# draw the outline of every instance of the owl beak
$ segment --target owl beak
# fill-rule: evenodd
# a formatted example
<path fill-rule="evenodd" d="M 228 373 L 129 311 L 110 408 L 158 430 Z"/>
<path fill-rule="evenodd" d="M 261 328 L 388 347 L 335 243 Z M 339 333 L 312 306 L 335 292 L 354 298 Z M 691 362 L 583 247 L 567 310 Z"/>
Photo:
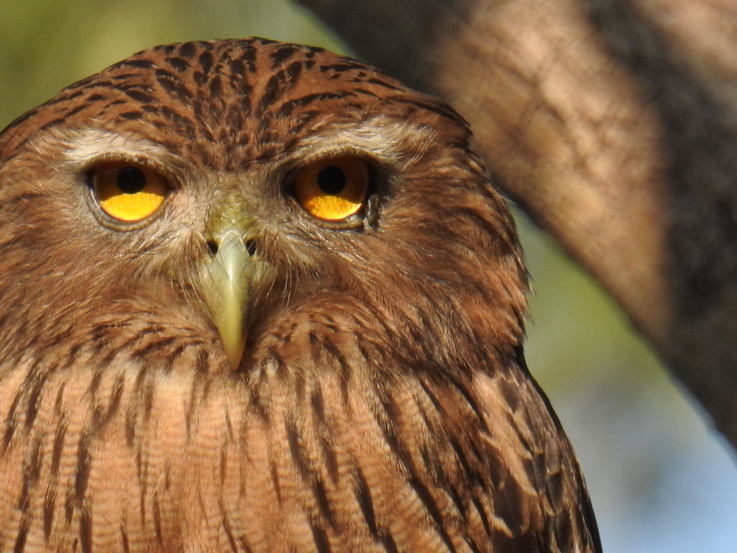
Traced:
<path fill-rule="evenodd" d="M 219 333 L 227 357 L 233 369 L 237 369 L 243 355 L 247 334 L 248 313 L 254 284 L 264 274 L 264 263 L 258 260 L 248 249 L 249 237 L 253 222 L 242 217 L 221 216 L 211 219 L 207 240 L 211 254 L 203 263 L 200 279 L 202 296 L 210 312 L 213 321 Z"/>

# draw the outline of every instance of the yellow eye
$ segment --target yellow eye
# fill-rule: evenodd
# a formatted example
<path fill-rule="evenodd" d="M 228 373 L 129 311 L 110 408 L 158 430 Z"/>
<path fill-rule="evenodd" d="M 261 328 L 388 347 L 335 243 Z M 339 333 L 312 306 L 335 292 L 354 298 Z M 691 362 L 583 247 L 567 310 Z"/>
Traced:
<path fill-rule="evenodd" d="M 359 158 L 353 156 L 343 155 L 319 160 L 305 167 L 298 172 L 294 180 L 294 195 L 302 207 L 313 216 L 328 221 L 339 221 L 345 219 L 358 212 L 365 202 L 369 184 L 369 172 L 365 162 Z"/>
<path fill-rule="evenodd" d="M 102 210 L 113 218 L 127 222 L 137 222 L 153 214 L 163 202 L 170 190 L 170 186 L 164 176 L 148 168 L 124 163 L 107 163 L 96 167 L 90 172 L 92 185 L 96 199 Z"/>

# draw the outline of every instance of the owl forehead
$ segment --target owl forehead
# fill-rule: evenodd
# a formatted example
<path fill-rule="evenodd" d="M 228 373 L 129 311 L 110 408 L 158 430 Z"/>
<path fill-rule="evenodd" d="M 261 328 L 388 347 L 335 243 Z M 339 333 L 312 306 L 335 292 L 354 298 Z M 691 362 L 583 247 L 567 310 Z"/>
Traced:
<path fill-rule="evenodd" d="M 272 157 L 291 150 L 316 133 L 358 125 L 377 118 L 407 122 L 405 126 L 449 128 L 456 127 L 465 134 L 465 124 L 451 109 L 436 100 L 412 91 L 367 65 L 317 48 L 258 39 L 196 42 L 165 45 L 141 52 L 65 89 L 55 98 L 15 122 L 6 132 L 10 136 L 1 147 L 6 154 L 34 137 L 34 133 L 61 125 L 68 129 L 97 129 L 117 132 L 157 142 L 171 152 L 218 169 L 235 169 L 244 163 Z"/>

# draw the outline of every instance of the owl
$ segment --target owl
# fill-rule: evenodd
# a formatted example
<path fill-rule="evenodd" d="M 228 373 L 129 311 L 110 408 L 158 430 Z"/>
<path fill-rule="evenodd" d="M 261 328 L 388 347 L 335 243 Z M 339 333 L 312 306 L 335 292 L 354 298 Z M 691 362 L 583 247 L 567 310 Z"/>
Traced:
<path fill-rule="evenodd" d="M 526 368 L 523 353 L 526 277 L 513 219 L 470 146 L 469 126 L 455 111 L 362 63 L 316 48 L 257 39 L 170 44 L 141 52 L 63 90 L 57 97 L 21 116 L 0 134 L 0 505 L 0 552 L 156 553 L 418 553 L 599 552 L 595 520 L 576 458 L 549 404 Z"/>

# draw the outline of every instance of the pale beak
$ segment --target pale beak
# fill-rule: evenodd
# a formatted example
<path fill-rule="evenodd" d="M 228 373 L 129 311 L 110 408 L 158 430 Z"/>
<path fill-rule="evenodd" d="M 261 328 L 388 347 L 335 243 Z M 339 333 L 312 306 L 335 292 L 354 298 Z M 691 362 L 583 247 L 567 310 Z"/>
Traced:
<path fill-rule="evenodd" d="M 248 245 L 254 231 L 253 220 L 244 217 L 232 202 L 209 221 L 207 239 L 212 254 L 203 262 L 200 275 L 201 293 L 210 312 L 213 321 L 219 332 L 225 353 L 233 369 L 237 369 L 243 355 L 247 334 L 247 326 L 250 306 L 255 282 L 264 276 L 266 271 L 264 263 L 257 258 L 257 253 L 249 251 Z"/>

